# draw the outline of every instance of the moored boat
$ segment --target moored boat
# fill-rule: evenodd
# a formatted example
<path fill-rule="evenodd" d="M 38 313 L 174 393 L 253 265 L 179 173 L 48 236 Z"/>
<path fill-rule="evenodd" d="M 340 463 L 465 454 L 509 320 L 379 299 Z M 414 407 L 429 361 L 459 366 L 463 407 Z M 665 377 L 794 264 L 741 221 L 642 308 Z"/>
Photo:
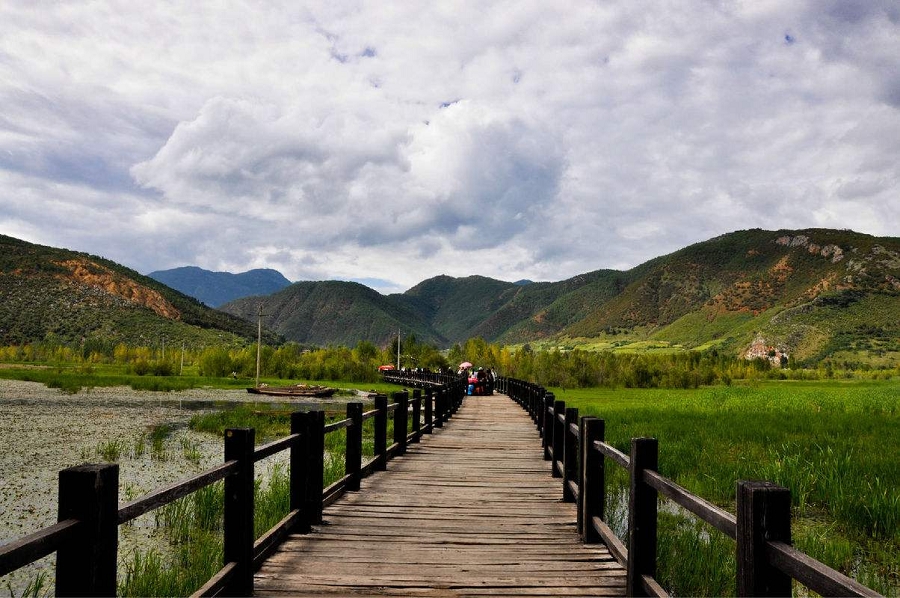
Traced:
<path fill-rule="evenodd" d="M 308 397 L 323 398 L 332 396 L 337 390 L 334 388 L 318 385 L 311 385 L 301 384 L 276 387 L 263 384 L 256 387 L 247 387 L 248 393 L 275 396 L 300 397 Z"/>

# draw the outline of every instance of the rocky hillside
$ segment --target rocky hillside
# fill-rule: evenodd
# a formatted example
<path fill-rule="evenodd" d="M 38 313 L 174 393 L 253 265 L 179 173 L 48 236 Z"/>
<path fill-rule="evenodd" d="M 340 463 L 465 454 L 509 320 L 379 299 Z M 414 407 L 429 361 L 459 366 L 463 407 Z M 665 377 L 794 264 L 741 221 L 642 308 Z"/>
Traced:
<path fill-rule="evenodd" d="M 7 344 L 53 339 L 63 343 L 76 343 L 86 339 L 137 344 L 151 344 L 166 336 L 170 341 L 211 342 L 228 332 L 255 339 L 256 328 L 246 321 L 206 307 L 196 300 L 123 266 L 97 256 L 37 245 L 0 235 L 0 343 Z"/>
<path fill-rule="evenodd" d="M 651 261 L 627 272 L 628 283 L 619 294 L 595 307 L 586 317 L 560 331 L 567 337 L 594 337 L 638 330 L 648 338 L 693 347 L 719 345 L 740 354 L 761 336 L 774 348 L 802 359 L 814 359 L 845 350 L 893 350 L 894 342 L 882 343 L 876 338 L 899 339 L 898 317 L 900 310 L 900 238 L 877 238 L 848 231 L 816 229 L 799 231 L 743 231 L 722 236 Z"/>

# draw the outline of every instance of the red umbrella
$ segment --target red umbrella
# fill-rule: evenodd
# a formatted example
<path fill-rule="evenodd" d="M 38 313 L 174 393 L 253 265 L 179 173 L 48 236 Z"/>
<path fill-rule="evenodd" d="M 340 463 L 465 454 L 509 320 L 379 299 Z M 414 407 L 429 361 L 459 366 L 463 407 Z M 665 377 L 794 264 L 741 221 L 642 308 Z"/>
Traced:
<path fill-rule="evenodd" d="M 378 367 L 379 371 L 394 370 L 396 366 L 392 365 L 382 365 Z"/>
<path fill-rule="evenodd" d="M 473 364 L 469 362 L 465 361 L 467 362 L 464 362 L 459 365 L 459 369 L 464 369 L 471 368 Z"/>

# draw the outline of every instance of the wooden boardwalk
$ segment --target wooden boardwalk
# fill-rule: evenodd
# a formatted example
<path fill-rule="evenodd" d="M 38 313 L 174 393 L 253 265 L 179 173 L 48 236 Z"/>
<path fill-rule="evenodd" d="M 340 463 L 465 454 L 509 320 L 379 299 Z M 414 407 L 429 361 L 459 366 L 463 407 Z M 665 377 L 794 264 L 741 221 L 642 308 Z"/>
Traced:
<path fill-rule="evenodd" d="M 388 462 L 387 470 L 363 479 L 360 492 L 347 494 L 324 511 L 324 525 L 315 526 L 311 535 L 291 535 L 256 573 L 255 595 L 339 596 L 625 596 L 625 572 L 603 545 L 582 545 L 576 532 L 574 504 L 561 502 L 560 480 L 551 478 L 549 462 L 543 461 L 540 442 L 529 416 L 508 397 L 498 395 L 487 397 L 469 397 L 453 419 L 417 444 L 410 444 L 406 455 Z"/>

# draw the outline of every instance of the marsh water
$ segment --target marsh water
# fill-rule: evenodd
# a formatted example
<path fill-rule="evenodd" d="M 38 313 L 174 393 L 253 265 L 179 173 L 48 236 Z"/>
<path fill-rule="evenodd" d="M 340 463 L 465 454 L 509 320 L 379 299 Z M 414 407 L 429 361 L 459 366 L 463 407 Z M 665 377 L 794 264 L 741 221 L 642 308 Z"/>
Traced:
<path fill-rule="evenodd" d="M 196 389 L 164 393 L 136 391 L 126 387 L 98 388 L 67 394 L 32 382 L 0 381 L 0 545 L 57 522 L 57 473 L 64 468 L 88 462 L 116 461 L 119 465 L 119 502 L 123 503 L 222 462 L 223 441 L 215 435 L 191 431 L 187 424 L 195 413 L 220 409 L 226 404 L 251 401 L 258 402 L 260 397 L 239 390 Z M 119 548 L 120 560 L 133 549 L 155 547 L 160 542 L 151 513 L 126 526 L 120 526 Z M 52 555 L 0 579 L 0 591 L 19 596 L 29 582 L 42 572 L 47 573 L 47 582 L 52 582 L 54 561 Z M 151 431 L 164 426 L 168 433 L 154 444 L 151 439 Z M 279 460 L 277 456 L 264 462 L 270 467 Z M 260 463 L 261 474 L 265 476 L 266 466 Z"/>

